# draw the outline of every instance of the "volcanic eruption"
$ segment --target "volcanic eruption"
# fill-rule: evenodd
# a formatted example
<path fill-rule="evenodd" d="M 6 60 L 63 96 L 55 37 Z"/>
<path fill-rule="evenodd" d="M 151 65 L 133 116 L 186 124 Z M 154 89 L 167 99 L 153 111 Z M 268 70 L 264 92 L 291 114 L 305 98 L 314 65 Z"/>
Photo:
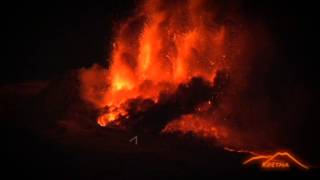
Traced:
<path fill-rule="evenodd" d="M 109 67 L 105 68 L 95 65 L 89 69 L 83 69 L 80 73 L 80 78 L 82 85 L 82 97 L 98 109 L 97 123 L 101 126 L 110 126 L 147 132 L 171 132 L 178 131 L 184 133 L 190 132 L 201 136 L 217 138 L 222 140 L 230 136 L 228 128 L 220 121 L 227 118 L 227 105 L 223 102 L 225 96 L 237 93 L 245 83 L 246 68 L 244 67 L 249 58 L 244 56 L 248 54 L 248 29 L 243 28 L 239 17 L 231 11 L 227 13 L 207 1 L 167 1 L 153 0 L 142 3 L 134 16 L 130 17 L 117 28 L 112 50 Z"/>
<path fill-rule="evenodd" d="M 96 122 L 99 126 L 136 132 L 157 134 L 164 133 L 192 134 L 196 136 L 218 144 L 227 150 L 254 154 L 275 151 L 281 148 L 287 137 L 279 128 L 286 126 L 286 122 L 280 122 L 266 94 L 266 85 L 262 84 L 274 53 L 269 35 L 263 25 L 245 20 L 238 11 L 234 3 L 221 5 L 216 2 L 202 0 L 198 1 L 187 0 L 179 1 L 168 1 L 153 0 L 141 2 L 133 15 L 115 27 L 115 34 L 108 66 L 94 65 L 90 68 L 80 70 L 79 77 L 81 84 L 81 97 L 96 110 Z M 256 41 L 257 36 L 260 41 Z"/>
<path fill-rule="evenodd" d="M 314 71 L 309 71 L 308 59 L 310 46 L 305 40 L 311 28 L 298 32 L 306 27 L 299 21 L 300 13 L 291 12 L 287 4 L 276 1 L 263 3 L 249 0 L 237 1 L 195 0 L 151 0 L 131 1 L 105 1 L 98 4 L 91 2 L 88 8 L 86 3 L 79 9 L 73 4 L 69 6 L 59 6 L 48 14 L 43 12 L 34 14 L 37 23 L 32 23 L 28 10 L 19 12 L 22 16 L 10 21 L 18 28 L 14 45 L 19 44 L 21 39 L 26 41 L 13 50 L 19 75 L 31 73 L 36 79 L 23 77 L 24 83 L 1 86 L 1 116 L 4 120 L 5 137 L 9 137 L 4 146 L 7 151 L 8 167 L 24 175 L 38 175 L 42 172 L 50 176 L 56 175 L 58 179 L 80 177 L 90 179 L 148 179 L 174 177 L 178 178 L 193 177 L 203 179 L 229 175 L 264 174 L 268 171 L 311 174 L 319 161 L 316 140 L 318 133 L 318 101 L 312 96 L 319 93 L 313 87 Z M 21 30 L 20 23 L 27 27 L 24 34 Z M 42 24 L 44 18 L 49 18 L 47 24 Z"/>

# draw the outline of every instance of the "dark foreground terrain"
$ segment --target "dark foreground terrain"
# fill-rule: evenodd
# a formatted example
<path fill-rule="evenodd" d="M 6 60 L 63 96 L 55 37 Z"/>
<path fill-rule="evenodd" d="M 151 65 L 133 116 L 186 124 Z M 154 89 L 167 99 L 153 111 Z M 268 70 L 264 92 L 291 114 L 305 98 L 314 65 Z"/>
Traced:
<path fill-rule="evenodd" d="M 306 178 L 316 178 L 319 172 L 316 168 L 306 172 L 295 169 L 287 171 L 265 171 L 253 166 L 243 166 L 242 163 L 250 154 L 231 152 L 227 151 L 213 143 L 209 143 L 190 135 L 167 135 L 141 134 L 114 129 L 100 128 L 89 120 L 83 120 L 90 118 L 90 110 L 86 109 L 77 98 L 75 93 L 65 93 L 73 90 L 63 81 L 71 81 L 68 79 L 56 82 L 36 82 L 11 85 L 1 87 L 1 115 L 3 139 L 1 147 L 3 153 L 1 173 L 2 178 L 7 175 L 7 179 L 21 178 L 36 179 L 157 179 L 180 179 L 184 178 L 201 179 L 214 179 L 214 177 L 246 177 L 269 178 L 277 177 Z M 135 136 L 139 137 L 137 145 L 128 141 Z M 77 108 L 73 105 L 78 102 Z M 71 86 L 76 84 L 67 83 Z M 73 118 L 78 120 L 69 120 Z"/>

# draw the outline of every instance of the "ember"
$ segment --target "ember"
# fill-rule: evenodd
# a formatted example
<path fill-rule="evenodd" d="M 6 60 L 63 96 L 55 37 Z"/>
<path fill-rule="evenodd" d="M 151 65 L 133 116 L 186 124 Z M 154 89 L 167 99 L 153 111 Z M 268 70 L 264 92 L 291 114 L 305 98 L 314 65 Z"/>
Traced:
<path fill-rule="evenodd" d="M 138 129 L 142 127 L 157 132 L 167 132 L 179 129 L 183 132 L 187 130 L 198 132 L 193 126 L 175 126 L 171 123 L 168 128 L 164 129 L 169 122 L 188 114 L 194 118 L 208 119 L 216 109 L 228 85 L 230 72 L 236 61 L 241 61 L 241 51 L 245 48 L 243 44 L 245 35 L 234 31 L 227 21 L 216 18 L 216 14 L 210 10 L 205 8 L 208 3 L 204 1 L 180 1 L 169 3 L 157 0 L 147 1 L 138 9 L 138 13 L 129 19 L 121 25 L 114 42 L 110 67 L 106 70 L 96 66 L 81 72 L 82 90 L 83 98 L 97 107 L 100 111 L 97 121 L 100 126 L 117 125 L 128 128 Z M 208 125 L 206 121 L 198 121 L 204 132 L 216 134 L 218 130 L 212 131 L 213 127 Z M 178 121 L 187 121 L 184 117 Z"/>

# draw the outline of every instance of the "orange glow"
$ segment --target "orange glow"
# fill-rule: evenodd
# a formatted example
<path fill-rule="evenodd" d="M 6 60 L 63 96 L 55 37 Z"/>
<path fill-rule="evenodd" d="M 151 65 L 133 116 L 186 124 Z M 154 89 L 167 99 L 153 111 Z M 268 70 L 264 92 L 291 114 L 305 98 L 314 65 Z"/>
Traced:
<path fill-rule="evenodd" d="M 227 130 L 222 127 L 218 126 L 212 122 L 194 115 L 185 115 L 178 119 L 174 120 L 165 127 L 162 132 L 166 132 L 167 133 L 178 131 L 183 134 L 188 133 L 193 133 L 205 138 L 211 138 L 222 139 L 228 137 Z"/>
<path fill-rule="evenodd" d="M 287 152 L 278 152 L 273 155 L 257 155 L 248 159 L 242 163 L 245 165 L 249 163 L 257 161 L 261 161 L 261 168 L 266 169 L 285 169 L 289 168 L 291 163 L 289 162 L 291 161 L 297 166 L 303 169 L 309 170 L 308 169 L 310 168 L 308 166 L 302 163 L 294 157 L 294 156 Z"/>
<path fill-rule="evenodd" d="M 109 113 L 105 114 L 99 117 L 98 119 L 98 123 L 99 125 L 104 127 L 105 125 L 106 127 L 107 123 L 111 122 L 115 120 L 116 120 L 117 116 L 117 114 L 112 113 Z"/>
<path fill-rule="evenodd" d="M 131 113 L 130 102 L 135 99 L 147 101 L 157 108 L 163 94 L 170 96 L 182 85 L 187 86 L 192 78 L 197 78 L 210 85 L 215 84 L 214 80 L 219 72 L 226 72 L 227 79 L 231 82 L 226 89 L 200 102 L 189 111 L 174 115 L 174 119 L 164 121 L 165 125 L 161 131 L 165 133 L 179 132 L 183 134 L 192 133 L 203 138 L 212 139 L 223 145 L 225 150 L 243 153 L 250 153 L 253 157 L 245 161 L 244 165 L 257 161 L 261 162 L 261 169 L 287 169 L 294 164 L 299 167 L 305 169 L 310 169 L 287 152 L 278 152 L 273 155 L 260 155 L 251 151 L 238 149 L 253 149 L 259 146 L 264 146 L 263 142 L 257 132 L 245 134 L 248 130 L 237 118 L 243 119 L 242 114 L 236 111 L 242 111 L 241 102 L 248 94 L 241 94 L 246 90 L 248 75 L 254 70 L 249 66 L 253 58 L 260 60 L 249 50 L 260 43 L 251 43 L 256 40 L 252 33 L 253 29 L 234 14 L 224 13 L 217 15 L 214 9 L 208 8 L 206 1 L 211 5 L 212 1 L 206 0 L 169 1 L 157 0 L 147 0 L 137 9 L 137 13 L 129 18 L 116 29 L 116 34 L 112 43 L 113 47 L 109 61 L 109 67 L 105 69 L 97 65 L 89 69 L 80 71 L 81 91 L 82 98 L 97 110 L 97 124 L 102 127 L 114 125 L 126 127 L 128 121 L 139 120 L 140 116 L 135 117 L 136 113 Z M 144 110 L 144 106 L 134 108 Z M 259 38 L 263 39 L 259 30 Z M 250 101 L 250 107 L 255 103 Z M 245 110 L 249 112 L 255 109 L 249 109 Z"/>
<path fill-rule="evenodd" d="M 119 108 L 117 109 L 111 109 L 107 112 L 109 113 L 105 113 L 99 116 L 97 122 L 99 125 L 104 127 L 105 126 L 109 123 L 114 121 L 118 119 L 120 117 L 125 117 L 127 114 L 123 109 Z"/>
<path fill-rule="evenodd" d="M 231 55 L 231 50 L 226 47 L 233 42 L 228 35 L 228 31 L 223 23 L 219 24 L 214 22 L 214 13 L 204 9 L 205 5 L 205 1 L 190 1 L 173 3 L 167 8 L 161 8 L 164 2 L 157 0 L 146 1 L 140 9 L 136 16 L 130 18 L 120 26 L 113 44 L 113 48 L 111 58 L 111 64 L 108 70 L 99 74 L 91 73 L 87 73 L 88 78 L 83 75 L 82 80 L 91 87 L 85 87 L 84 92 L 85 99 L 94 104 L 99 108 L 103 108 L 107 107 L 114 110 L 105 112 L 98 119 L 98 124 L 104 126 L 117 119 L 126 112 L 125 104 L 128 100 L 139 97 L 151 99 L 156 103 L 161 92 L 173 92 L 180 84 L 188 82 L 192 77 L 200 77 L 207 81 L 212 82 L 217 71 L 226 67 L 227 54 Z M 140 19 L 141 26 L 133 25 Z M 106 85 L 100 88 L 101 84 Z M 216 131 L 212 129 L 209 131 Z"/>

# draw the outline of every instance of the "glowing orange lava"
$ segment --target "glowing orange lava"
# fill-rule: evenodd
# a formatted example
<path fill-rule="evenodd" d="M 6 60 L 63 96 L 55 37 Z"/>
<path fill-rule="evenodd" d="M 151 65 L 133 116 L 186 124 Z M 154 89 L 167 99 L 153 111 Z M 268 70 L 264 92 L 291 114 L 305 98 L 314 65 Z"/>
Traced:
<path fill-rule="evenodd" d="M 209 121 L 200 117 L 196 115 L 185 115 L 178 119 L 174 120 L 167 125 L 163 131 L 164 132 L 168 133 L 178 131 L 183 134 L 188 133 L 193 133 L 205 138 L 214 138 L 222 140 L 223 139 L 228 137 L 228 133 L 226 129 L 221 126 L 219 126 L 211 121 Z"/>
<path fill-rule="evenodd" d="M 125 103 L 130 99 L 137 98 L 151 99 L 156 103 L 161 92 L 173 92 L 180 84 L 188 82 L 194 77 L 199 77 L 209 82 L 212 82 L 218 70 L 228 68 L 229 61 L 233 59 L 233 51 L 240 51 L 242 47 L 238 46 L 235 50 L 230 48 L 234 41 L 231 36 L 231 32 L 227 28 L 224 23 L 215 22 L 215 14 L 206 8 L 206 1 L 185 1 L 168 3 L 158 0 L 146 1 L 139 9 L 139 13 L 129 19 L 120 26 L 113 44 L 113 48 L 111 58 L 111 64 L 108 70 L 97 74 L 89 74 L 81 79 L 86 86 L 83 91 L 83 96 L 90 102 L 100 108 L 109 107 L 105 111 L 98 119 L 99 126 L 105 126 L 126 114 L 126 107 Z M 106 85 L 101 88 L 101 84 Z"/>

